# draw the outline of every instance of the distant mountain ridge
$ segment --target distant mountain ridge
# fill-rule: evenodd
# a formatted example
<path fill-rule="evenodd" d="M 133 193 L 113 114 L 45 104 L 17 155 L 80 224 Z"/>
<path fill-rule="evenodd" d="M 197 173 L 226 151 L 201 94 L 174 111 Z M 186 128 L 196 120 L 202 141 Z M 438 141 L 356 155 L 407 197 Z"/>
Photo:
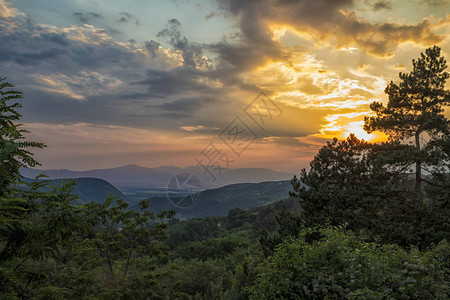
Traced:
<path fill-rule="evenodd" d="M 256 183 L 266 181 L 278 181 L 291 179 L 293 174 L 275 171 L 264 168 L 241 168 L 224 170 L 220 176 L 216 176 L 215 182 L 212 178 L 205 174 L 205 170 L 200 166 L 194 166 L 182 168 L 171 166 L 163 166 L 155 168 L 142 167 L 135 165 L 127 165 L 122 167 L 103 169 L 96 169 L 84 171 L 74 171 L 66 169 L 52 169 L 48 170 L 34 169 L 21 169 L 21 173 L 24 177 L 33 178 L 44 172 L 50 179 L 77 178 L 90 177 L 102 179 L 107 181 L 119 189 L 124 188 L 166 187 L 173 176 L 182 173 L 190 173 L 196 176 L 200 181 L 203 188 L 215 188 L 237 183 Z"/>

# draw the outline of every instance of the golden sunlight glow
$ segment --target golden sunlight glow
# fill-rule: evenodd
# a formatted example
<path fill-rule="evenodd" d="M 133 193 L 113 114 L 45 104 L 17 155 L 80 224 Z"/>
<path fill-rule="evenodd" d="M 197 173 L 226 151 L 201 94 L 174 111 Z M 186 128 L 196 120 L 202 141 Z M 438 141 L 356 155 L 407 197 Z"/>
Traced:
<path fill-rule="evenodd" d="M 374 101 L 382 101 L 384 96 L 384 88 L 387 82 L 384 77 L 372 75 L 369 71 L 374 67 L 367 64 L 349 65 L 345 75 L 331 71 L 323 72 L 323 70 L 331 69 L 322 60 L 313 55 L 302 52 L 289 52 L 288 59 L 281 61 L 270 61 L 243 77 L 246 81 L 273 92 L 271 96 L 273 100 L 302 109 L 312 109 L 335 110 L 335 113 L 331 113 L 323 118 L 325 122 L 320 125 L 319 133 L 311 135 L 319 138 L 330 139 L 336 137 L 343 140 L 348 137 L 350 133 L 354 133 L 358 138 L 371 142 L 381 142 L 387 140 L 387 136 L 379 131 L 369 134 L 363 130 L 364 117 L 371 113 L 368 105 Z M 283 27 L 273 31 L 278 38 L 286 32 Z M 344 50 L 354 52 L 356 48 L 349 48 Z"/>
<path fill-rule="evenodd" d="M 346 125 L 344 125 L 345 131 L 343 131 L 343 138 L 344 138 L 348 137 L 352 132 L 358 139 L 362 139 L 369 142 L 378 142 L 385 141 L 387 140 L 387 136 L 383 133 L 379 132 L 368 133 L 363 129 L 364 123 L 364 121 L 358 121 L 356 122 L 351 122 Z"/>
<path fill-rule="evenodd" d="M 369 113 L 367 112 L 352 112 L 354 113 L 340 114 L 334 114 L 328 115 L 325 119 L 327 123 L 323 124 L 319 134 L 314 135 L 315 137 L 329 139 L 336 137 L 340 139 L 346 139 L 351 133 L 355 134 L 358 139 L 363 139 L 366 141 L 374 143 L 378 142 L 382 142 L 387 140 L 388 136 L 381 132 L 374 132 L 370 134 L 363 129 L 364 123 L 361 119 Z"/>

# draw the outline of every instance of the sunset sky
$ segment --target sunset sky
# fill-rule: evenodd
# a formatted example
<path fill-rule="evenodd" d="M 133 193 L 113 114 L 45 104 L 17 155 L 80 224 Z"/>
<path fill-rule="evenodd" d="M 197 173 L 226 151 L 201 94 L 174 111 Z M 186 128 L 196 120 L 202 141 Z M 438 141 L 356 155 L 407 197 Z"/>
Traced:
<path fill-rule="evenodd" d="M 370 113 L 369 104 L 374 101 L 387 101 L 384 89 L 390 80 L 398 81 L 398 72 L 410 72 L 412 60 L 429 46 L 440 45 L 447 60 L 450 49 L 450 1 L 444 0 L 156 0 L 40 0 L 0 0 L 0 77 L 5 77 L 24 93 L 22 119 L 31 139 L 46 143 L 48 148 L 34 152 L 44 168 L 67 168 L 77 170 L 114 167 L 130 164 L 152 167 L 165 165 L 194 166 L 201 152 L 212 145 L 226 154 L 231 162 L 230 167 L 266 167 L 276 170 L 294 172 L 306 167 L 318 149 L 332 137 L 344 138 L 354 131 L 358 137 L 376 141 L 384 137 L 380 134 L 369 135 L 362 130 L 364 116 Z M 234 129 L 248 135 L 230 137 Z"/>

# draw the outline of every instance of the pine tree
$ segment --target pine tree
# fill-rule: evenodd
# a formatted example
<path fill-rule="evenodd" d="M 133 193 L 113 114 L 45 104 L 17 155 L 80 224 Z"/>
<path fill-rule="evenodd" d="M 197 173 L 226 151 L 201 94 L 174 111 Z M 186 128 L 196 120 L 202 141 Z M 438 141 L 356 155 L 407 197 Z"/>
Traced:
<path fill-rule="evenodd" d="M 416 207 L 420 205 L 423 195 L 422 182 L 427 180 L 423 177 L 422 170 L 428 166 L 432 168 L 438 163 L 428 150 L 427 144 L 443 139 L 449 133 L 449 123 L 444 114 L 444 107 L 450 105 L 450 92 L 444 88 L 449 75 L 445 70 L 447 66 L 446 61 L 441 55 L 441 49 L 437 46 L 426 49 L 417 60 L 413 59 L 413 70 L 409 73 L 399 73 L 400 83 L 390 82 L 384 92 L 390 97 L 386 106 L 378 102 L 374 102 L 369 106 L 377 115 L 372 117 L 366 117 L 364 129 L 368 132 L 381 131 L 389 135 L 390 140 L 404 143 L 413 142 L 414 153 L 411 157 L 411 164 L 415 164 L 415 183 Z"/>

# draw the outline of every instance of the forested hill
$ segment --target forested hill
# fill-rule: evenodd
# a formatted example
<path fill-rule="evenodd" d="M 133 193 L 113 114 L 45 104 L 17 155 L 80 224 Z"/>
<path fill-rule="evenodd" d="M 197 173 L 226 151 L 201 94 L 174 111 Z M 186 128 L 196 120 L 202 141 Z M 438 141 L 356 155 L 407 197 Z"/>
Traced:
<path fill-rule="evenodd" d="M 268 181 L 270 182 L 252 183 L 246 183 L 234 184 L 219 188 L 207 190 L 203 191 L 194 204 L 188 202 L 191 195 L 187 195 L 184 200 L 175 196 L 169 198 L 166 196 L 153 197 L 149 198 L 151 209 L 156 211 L 172 209 L 177 210 L 177 217 L 181 218 L 200 217 L 226 215 L 231 209 L 236 208 L 244 209 L 258 207 L 283 199 L 288 198 L 291 185 L 289 181 Z M 178 206 L 174 204 L 181 202 Z"/>
<path fill-rule="evenodd" d="M 242 183 L 229 185 L 219 188 L 206 190 L 202 191 L 200 195 L 196 196 L 197 203 L 187 203 L 192 195 L 173 194 L 169 198 L 165 192 L 160 196 L 149 197 L 150 206 L 150 210 L 157 212 L 172 209 L 177 211 L 177 217 L 183 219 L 195 217 L 224 216 L 233 208 L 245 209 L 263 206 L 288 197 L 291 189 L 291 185 L 289 181 L 269 181 L 258 183 Z M 76 178 L 74 179 L 55 179 L 51 180 L 49 185 L 62 186 L 62 183 L 71 180 L 77 182 L 74 186 L 73 194 L 79 197 L 75 204 L 94 202 L 102 204 L 110 195 L 114 196 L 130 204 L 130 209 L 139 209 L 139 202 L 144 199 L 129 198 L 114 186 L 103 179 L 93 178 Z M 34 180 L 25 177 L 24 181 L 29 182 Z"/>
<path fill-rule="evenodd" d="M 73 188 L 73 194 L 79 197 L 77 204 L 92 202 L 102 203 L 111 195 L 123 200 L 127 201 L 126 196 L 121 193 L 118 189 L 106 181 L 102 179 L 94 178 L 76 178 L 74 179 L 55 179 L 50 181 L 49 185 L 53 185 L 59 187 L 63 186 L 63 182 L 67 182 L 69 180 L 74 180 L 76 183 Z M 29 183 L 35 180 L 24 178 L 24 181 Z"/>

